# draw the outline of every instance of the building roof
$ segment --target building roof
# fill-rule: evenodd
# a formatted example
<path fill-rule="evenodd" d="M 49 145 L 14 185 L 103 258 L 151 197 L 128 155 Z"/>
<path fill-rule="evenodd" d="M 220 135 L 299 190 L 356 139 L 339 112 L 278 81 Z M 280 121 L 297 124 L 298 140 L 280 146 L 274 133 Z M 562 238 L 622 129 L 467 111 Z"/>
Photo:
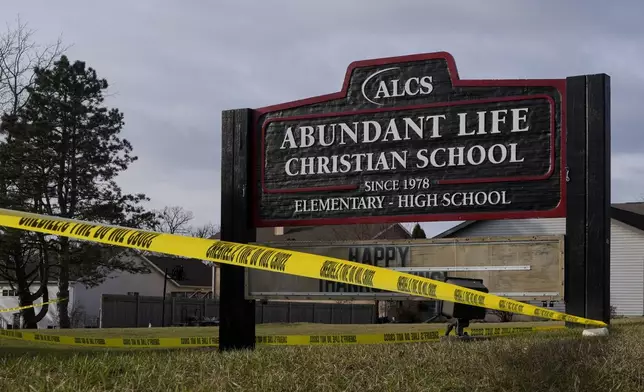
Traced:
<path fill-rule="evenodd" d="M 644 231 L 644 202 L 631 202 L 629 203 L 625 203 L 613 204 L 611 207 L 611 217 L 623 223 Z"/>
<path fill-rule="evenodd" d="M 613 203 L 611 206 L 611 218 L 636 228 L 644 231 L 644 202 L 628 202 L 626 203 Z M 450 236 L 478 222 L 485 222 L 483 221 L 465 221 L 433 237 L 434 238 L 445 238 Z"/>
<path fill-rule="evenodd" d="M 275 228 L 258 228 L 256 232 L 256 241 L 259 243 L 282 242 L 287 241 L 339 241 L 389 239 L 407 239 L 411 238 L 411 233 L 401 224 L 396 223 L 394 224 L 369 224 L 347 225 L 309 226 L 287 227 L 283 227 L 283 234 L 277 234 Z M 220 232 L 210 238 L 216 239 L 220 239 Z"/>
<path fill-rule="evenodd" d="M 628 202 L 626 203 L 620 203 L 612 204 L 612 208 L 622 210 L 628 211 L 639 215 L 644 217 L 644 202 Z"/>
<path fill-rule="evenodd" d="M 184 279 L 179 281 L 168 278 L 178 286 L 191 286 L 206 287 L 210 288 L 212 284 L 212 266 L 204 264 L 201 259 L 183 258 L 166 255 L 156 255 L 147 254 L 135 249 L 126 249 L 121 254 L 130 254 L 140 258 L 145 261 L 149 262 L 160 274 L 164 274 L 165 268 L 170 273 L 175 266 L 179 265 L 183 267 Z M 50 279 L 48 285 L 58 285 L 56 280 Z M 1 279 L 0 284 L 7 284 L 7 280 Z M 70 279 L 70 283 L 74 281 L 74 279 Z"/>
<path fill-rule="evenodd" d="M 465 228 L 470 226 L 479 221 L 466 221 L 461 223 L 434 236 L 433 238 L 445 238 Z"/>
<path fill-rule="evenodd" d="M 167 267 L 167 269 L 169 274 L 176 265 L 183 267 L 184 279 L 179 281 L 172 279 L 178 286 L 195 286 L 210 287 L 212 283 L 212 267 L 203 263 L 200 259 L 182 258 L 170 256 L 158 255 L 140 255 L 145 259 L 146 259 L 160 270 L 162 275 Z"/>

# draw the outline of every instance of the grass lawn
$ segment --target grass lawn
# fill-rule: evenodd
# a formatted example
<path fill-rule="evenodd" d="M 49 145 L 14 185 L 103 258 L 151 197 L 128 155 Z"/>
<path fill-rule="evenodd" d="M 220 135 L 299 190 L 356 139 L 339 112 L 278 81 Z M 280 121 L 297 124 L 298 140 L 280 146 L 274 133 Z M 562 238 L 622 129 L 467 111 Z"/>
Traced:
<path fill-rule="evenodd" d="M 264 392 L 283 391 L 629 391 L 644 390 L 644 319 L 632 320 L 615 320 L 609 338 L 581 338 L 581 330 L 574 329 L 498 338 L 470 343 L 456 342 L 353 346 L 258 347 L 256 351 L 220 354 L 215 350 L 124 350 L 63 348 L 0 338 L 0 391 L 260 391 Z M 257 327 L 258 334 L 369 333 L 440 328 L 445 325 L 343 325 L 327 326 L 301 324 L 297 325 L 262 325 Z M 216 328 L 180 328 L 146 329 L 51 331 L 46 332 L 89 337 L 110 334 L 114 336 L 157 336 L 215 334 Z"/>

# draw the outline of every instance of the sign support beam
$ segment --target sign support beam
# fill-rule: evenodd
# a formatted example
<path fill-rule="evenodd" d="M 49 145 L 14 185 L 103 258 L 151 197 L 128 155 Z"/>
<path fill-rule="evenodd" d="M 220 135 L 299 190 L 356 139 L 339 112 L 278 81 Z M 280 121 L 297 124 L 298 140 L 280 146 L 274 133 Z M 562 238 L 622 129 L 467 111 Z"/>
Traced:
<path fill-rule="evenodd" d="M 565 290 L 566 312 L 573 315 L 599 320 L 610 324 L 610 182 L 610 77 L 605 74 L 573 76 L 567 79 L 567 141 L 566 150 L 568 174 L 567 199 L 565 278 Z"/>
<path fill-rule="evenodd" d="M 249 175 L 251 168 L 251 130 L 250 121 L 252 113 L 251 109 L 237 109 L 222 112 L 222 155 L 221 178 L 221 240 L 239 243 L 250 243 L 256 241 L 256 230 L 251 224 L 252 200 L 250 196 Z M 220 308 L 219 351 L 243 349 L 255 349 L 255 300 L 245 300 L 245 268 L 222 263 L 220 285 Z"/>

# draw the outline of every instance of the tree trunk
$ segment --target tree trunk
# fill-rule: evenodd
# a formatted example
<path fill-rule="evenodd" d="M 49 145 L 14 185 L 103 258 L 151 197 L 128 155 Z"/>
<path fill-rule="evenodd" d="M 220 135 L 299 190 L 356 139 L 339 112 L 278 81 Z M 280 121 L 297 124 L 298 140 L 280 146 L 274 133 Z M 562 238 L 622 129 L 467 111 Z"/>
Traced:
<path fill-rule="evenodd" d="M 69 242 L 67 238 L 62 237 L 61 239 L 60 267 L 60 271 L 58 281 L 58 293 L 57 295 L 59 299 L 67 298 L 67 301 L 61 301 L 57 303 L 57 306 L 59 318 L 59 326 L 61 329 L 66 328 L 70 328 L 71 324 L 68 310 L 69 296 L 69 259 L 70 255 Z"/>
<path fill-rule="evenodd" d="M 22 328 L 25 329 L 37 329 L 38 325 L 37 323 L 41 321 L 47 313 L 49 309 L 49 304 L 44 304 L 38 314 L 35 313 L 35 308 L 30 308 L 22 310 L 23 325 Z M 20 306 L 32 305 L 33 303 L 26 304 Z M 42 302 L 47 302 L 44 298 Z"/>
<path fill-rule="evenodd" d="M 34 308 L 27 308 L 29 309 L 24 309 L 22 312 L 22 327 L 20 328 L 27 329 L 38 329 L 35 312 Z M 21 304 L 21 306 L 27 306 L 25 305 Z"/>
<path fill-rule="evenodd" d="M 20 306 L 29 306 L 33 304 L 36 299 L 42 296 L 42 302 L 48 302 L 49 300 L 46 282 L 41 283 L 41 289 L 39 289 L 37 293 L 33 294 L 29 293 L 29 287 L 26 281 L 17 281 Z M 44 304 L 38 314 L 35 313 L 35 308 L 29 308 L 21 310 L 21 315 L 23 319 L 23 323 L 22 328 L 27 329 L 38 329 L 37 323 L 43 319 L 48 312 L 48 304 Z M 42 289 L 43 283 L 45 286 L 43 291 Z"/>
<path fill-rule="evenodd" d="M 13 265 L 16 279 L 15 286 L 17 289 L 19 300 L 19 306 L 29 306 L 33 304 L 34 299 L 42 293 L 35 293 L 35 295 L 30 292 L 30 287 L 27 274 L 25 270 L 25 262 L 23 258 L 23 247 L 21 241 L 21 236 L 11 237 L 13 256 Z M 31 329 L 36 329 L 38 320 L 36 320 L 35 309 L 33 308 L 29 308 L 20 311 L 23 321 L 22 328 Z"/>
<path fill-rule="evenodd" d="M 62 329 L 71 327 L 68 309 L 68 301 L 61 301 L 57 302 L 57 306 L 59 318 L 59 327 Z M 59 291 L 58 292 L 58 298 L 69 298 L 69 284 L 67 279 L 62 279 L 62 272 L 58 284 Z"/>
<path fill-rule="evenodd" d="M 57 302 L 57 306 L 59 318 L 59 326 L 61 329 L 66 328 L 70 328 L 71 324 L 68 309 L 68 301 L 61 301 Z M 58 284 L 58 298 L 69 298 L 69 286 L 68 279 L 64 279 L 61 272 Z"/>

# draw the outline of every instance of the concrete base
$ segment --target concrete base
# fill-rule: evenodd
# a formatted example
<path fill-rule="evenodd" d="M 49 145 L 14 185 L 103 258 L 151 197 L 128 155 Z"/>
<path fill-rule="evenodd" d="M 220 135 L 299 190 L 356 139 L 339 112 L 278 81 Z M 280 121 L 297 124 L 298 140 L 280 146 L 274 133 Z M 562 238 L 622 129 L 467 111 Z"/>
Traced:
<path fill-rule="evenodd" d="M 586 337 L 607 336 L 609 335 L 608 329 L 604 327 L 605 328 L 600 328 L 584 329 L 582 333 L 582 336 Z"/>

